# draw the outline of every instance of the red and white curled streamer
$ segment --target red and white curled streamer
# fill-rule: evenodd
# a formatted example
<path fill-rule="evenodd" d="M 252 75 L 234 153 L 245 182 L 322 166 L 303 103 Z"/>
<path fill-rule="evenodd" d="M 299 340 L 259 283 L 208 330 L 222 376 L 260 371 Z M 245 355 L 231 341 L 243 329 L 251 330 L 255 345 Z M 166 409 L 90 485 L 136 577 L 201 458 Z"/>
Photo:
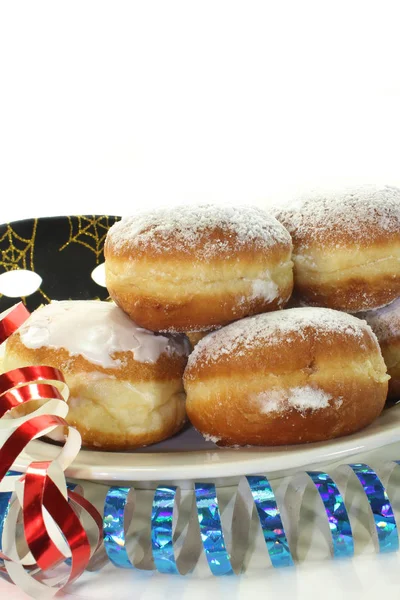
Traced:
<path fill-rule="evenodd" d="M 97 509 L 78 493 L 68 490 L 64 473 L 77 455 L 81 446 L 81 437 L 78 431 L 68 425 L 65 419 L 68 412 L 68 399 L 69 391 L 61 371 L 48 366 L 30 366 L 9 371 L 0 375 L 0 492 L 13 492 L 7 517 L 4 524 L 0 558 L 4 563 L 0 570 L 7 577 L 32 597 L 49 598 L 81 575 L 102 541 L 102 519 Z M 30 441 L 52 432 L 58 427 L 63 427 L 66 433 L 65 442 L 57 458 L 52 461 L 32 462 L 23 476 L 12 476 L 6 474 Z M 20 303 L 0 315 L 0 345 L 30 316 L 24 304 Z M 24 416 L 13 416 L 9 411 L 31 401 L 40 401 L 39 407 Z M 95 539 L 91 541 L 78 516 L 83 509 L 95 525 Z"/>

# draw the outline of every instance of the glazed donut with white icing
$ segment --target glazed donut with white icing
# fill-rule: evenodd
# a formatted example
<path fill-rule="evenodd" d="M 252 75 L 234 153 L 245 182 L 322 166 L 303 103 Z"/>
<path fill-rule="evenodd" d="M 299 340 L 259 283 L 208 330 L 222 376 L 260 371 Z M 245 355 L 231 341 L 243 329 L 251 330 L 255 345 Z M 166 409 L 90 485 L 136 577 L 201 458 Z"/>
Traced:
<path fill-rule="evenodd" d="M 184 375 L 184 383 L 187 396 L 186 407 L 188 416 L 192 423 L 205 437 L 223 446 L 244 445 L 281 445 L 320 441 L 350 434 L 370 424 L 381 412 L 385 403 L 389 379 L 376 337 L 366 322 L 345 313 L 323 308 L 296 308 L 249 317 L 211 333 L 198 343 L 190 357 Z"/>
<path fill-rule="evenodd" d="M 292 235 L 295 285 L 294 294 L 300 304 L 327 307 L 352 312 L 374 309 L 386 305 L 400 296 L 400 189 L 392 187 L 363 186 L 336 192 L 312 192 L 291 205 L 275 210 L 276 216 Z"/>
<path fill-rule="evenodd" d="M 373 330 L 378 339 L 385 362 L 390 376 L 388 397 L 392 399 L 400 399 L 400 299 L 397 300 L 385 307 L 379 309 L 358 314 L 357 316 L 366 320 Z"/>
<path fill-rule="evenodd" d="M 282 308 L 290 297 L 293 285 L 293 265 L 291 259 L 292 244 L 289 233 L 275 218 L 258 208 L 203 205 L 161 209 L 124 218 L 110 229 L 105 244 L 106 284 L 111 297 L 135 322 L 151 330 L 176 332 L 206 331 L 253 314 Z"/>
<path fill-rule="evenodd" d="M 95 301 L 62 301 L 49 304 L 36 310 L 15 334 L 7 340 L 3 365 L 6 370 L 28 365 L 49 365 L 61 370 L 70 389 L 69 410 L 66 420 L 80 431 L 85 446 L 112 449 L 134 448 L 154 443 L 169 437 L 181 428 L 185 420 L 185 397 L 182 378 L 189 350 L 189 343 L 185 336 L 158 335 L 137 326 L 114 303 Z"/>

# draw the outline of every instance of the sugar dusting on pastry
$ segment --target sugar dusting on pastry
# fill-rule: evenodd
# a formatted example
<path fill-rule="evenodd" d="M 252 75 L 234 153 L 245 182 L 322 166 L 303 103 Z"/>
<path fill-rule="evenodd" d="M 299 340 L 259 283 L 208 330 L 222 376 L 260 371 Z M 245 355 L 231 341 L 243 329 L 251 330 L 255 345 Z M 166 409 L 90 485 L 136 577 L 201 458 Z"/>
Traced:
<path fill-rule="evenodd" d="M 226 233 L 231 233 L 232 239 L 228 242 L 213 238 L 202 249 L 201 259 L 206 260 L 232 251 L 232 242 L 238 249 L 249 243 L 258 247 L 271 247 L 278 243 L 290 243 L 290 237 L 275 218 L 257 207 L 241 206 L 198 205 L 156 209 L 152 211 L 142 212 L 130 217 L 126 217 L 112 226 L 108 236 L 116 252 L 127 244 L 132 248 L 142 248 L 149 247 L 161 253 L 176 250 L 191 253 L 205 233 L 219 228 Z"/>
<path fill-rule="evenodd" d="M 223 329 L 212 333 L 198 343 L 193 353 L 189 358 L 189 366 L 199 359 L 207 361 L 216 361 L 220 356 L 229 355 L 234 352 L 243 355 L 257 343 L 268 344 L 274 344 L 279 339 L 289 340 L 293 334 L 302 336 L 306 335 L 311 326 L 318 332 L 313 335 L 328 336 L 335 331 L 340 332 L 352 337 L 362 338 L 363 333 L 367 329 L 370 335 L 374 335 L 366 322 L 345 313 L 325 308 L 305 307 L 262 314 L 246 318 L 229 325 Z"/>
<path fill-rule="evenodd" d="M 184 354 L 188 352 L 188 345 L 184 336 L 175 336 L 159 335 L 138 326 L 127 317 L 124 312 L 113 303 L 96 301 L 55 301 L 34 312 L 20 329 L 19 334 L 22 342 L 26 347 L 34 349 L 44 347 L 59 349 L 64 348 L 73 356 L 80 355 L 92 363 L 107 368 L 119 366 L 120 362 L 114 355 L 119 352 L 131 351 L 136 362 L 155 363 L 163 353 L 171 353 Z"/>
<path fill-rule="evenodd" d="M 252 293 L 251 298 L 258 298 L 260 297 L 268 301 L 272 301 L 277 297 L 279 293 L 279 289 L 277 284 L 272 280 L 269 273 L 265 273 L 265 277 L 262 279 L 257 279 L 253 280 L 252 285 Z"/>
<path fill-rule="evenodd" d="M 373 241 L 375 235 L 380 235 L 384 232 L 398 235 L 400 230 L 400 188 L 385 186 L 364 185 L 364 186 L 345 188 L 341 190 L 312 190 L 298 199 L 281 208 L 277 208 L 274 212 L 278 218 L 295 238 L 297 247 L 303 249 L 316 242 L 324 243 L 334 239 L 338 248 L 341 244 L 341 236 L 345 235 L 358 242 Z"/>
<path fill-rule="evenodd" d="M 260 404 L 260 412 L 265 414 L 272 412 L 280 413 L 291 408 L 303 413 L 307 410 L 315 410 L 327 408 L 332 396 L 323 390 L 309 385 L 296 387 L 285 390 L 268 390 L 257 394 L 255 400 Z"/>
<path fill-rule="evenodd" d="M 400 298 L 390 304 L 382 308 L 361 313 L 358 313 L 358 317 L 366 320 L 372 328 L 376 335 L 379 341 L 385 341 L 394 337 L 400 337 Z"/>

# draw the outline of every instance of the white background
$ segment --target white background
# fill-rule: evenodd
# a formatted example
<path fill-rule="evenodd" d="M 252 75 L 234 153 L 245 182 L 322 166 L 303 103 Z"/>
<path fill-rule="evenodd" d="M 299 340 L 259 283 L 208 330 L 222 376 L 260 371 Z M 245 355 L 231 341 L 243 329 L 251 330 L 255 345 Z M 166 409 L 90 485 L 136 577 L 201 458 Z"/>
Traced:
<path fill-rule="evenodd" d="M 308 186 L 356 181 L 400 184 L 399 140 L 400 136 L 400 41 L 397 2 L 341 1 L 230 1 L 90 2 L 82 0 L 36 2 L 3 2 L 0 6 L 0 221 L 49 214 L 88 213 L 129 213 L 132 207 L 205 200 L 264 204 L 289 197 Z M 316 597 L 335 598 L 346 592 L 354 599 L 398 594 L 398 554 L 383 560 L 363 557 L 354 563 L 314 565 L 291 574 L 203 582 L 131 574 L 117 577 L 126 591 L 143 600 L 173 597 L 197 599 L 211 593 L 219 597 L 246 598 L 267 593 L 297 600 Z M 90 576 L 77 595 L 104 598 L 118 597 L 116 571 L 107 575 Z M 19 592 L 0 583 L 1 598 L 23 598 Z"/>
<path fill-rule="evenodd" d="M 304 186 L 348 180 L 400 182 L 399 157 L 400 122 L 399 115 L 399 20 L 396 14 L 397 2 L 342 1 L 328 2 L 302 0 L 295 2 L 192 0 L 132 2 L 40 1 L 30 2 L 3 2 L 0 9 L 0 84 L 1 120 L 0 143 L 0 196 L 2 221 L 15 215 L 15 209 L 24 203 L 32 216 L 51 212 L 129 212 L 132 206 L 210 199 L 261 203 L 287 195 Z"/>

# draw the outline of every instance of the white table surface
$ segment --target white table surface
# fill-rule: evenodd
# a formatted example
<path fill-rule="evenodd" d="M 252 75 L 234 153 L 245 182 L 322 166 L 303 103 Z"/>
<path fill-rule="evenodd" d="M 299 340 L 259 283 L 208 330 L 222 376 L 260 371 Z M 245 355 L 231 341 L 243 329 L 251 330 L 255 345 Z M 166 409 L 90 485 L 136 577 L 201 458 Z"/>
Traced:
<path fill-rule="evenodd" d="M 334 7 L 308 0 L 298 3 L 205 1 L 200 4 L 174 0 L 167 2 L 110 2 L 72 0 L 68 3 L 22 2 L 0 5 L 0 80 L 2 84 L 0 119 L 0 221 L 54 214 L 130 213 L 132 207 L 198 201 L 250 202 L 262 205 L 291 196 L 308 186 L 377 181 L 399 185 L 398 150 L 400 135 L 399 102 L 400 98 L 398 22 L 393 2 L 337 1 Z M 239 600 L 265 595 L 301 600 L 319 599 L 334 600 L 341 596 L 368 599 L 397 596 L 400 583 L 400 554 L 381 556 L 368 553 L 349 561 L 312 560 L 288 572 L 261 567 L 242 577 L 169 577 L 149 573 L 118 571 L 111 567 L 83 576 L 66 598 L 118 598 L 195 600 L 209 596 Z M 26 595 L 0 580 L 0 598 L 22 600 Z"/>

